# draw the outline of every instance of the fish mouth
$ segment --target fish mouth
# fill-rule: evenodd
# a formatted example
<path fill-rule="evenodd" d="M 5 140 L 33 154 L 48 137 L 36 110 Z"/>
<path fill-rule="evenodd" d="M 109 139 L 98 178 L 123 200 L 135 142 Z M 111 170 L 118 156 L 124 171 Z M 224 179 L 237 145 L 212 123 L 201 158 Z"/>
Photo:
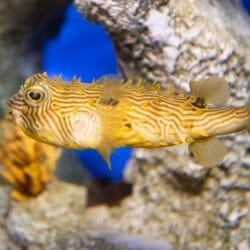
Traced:
<path fill-rule="evenodd" d="M 22 110 L 22 106 L 24 105 L 24 102 L 22 94 L 18 93 L 17 94 L 9 98 L 6 102 L 7 107 L 11 110 Z"/>
<path fill-rule="evenodd" d="M 12 121 L 14 121 L 16 111 L 20 110 L 21 112 L 21 105 L 18 104 L 18 100 L 17 100 L 16 96 L 12 96 L 14 97 L 9 98 L 6 103 L 7 109 L 8 107 L 8 112 L 5 116 L 5 119 Z"/>
<path fill-rule="evenodd" d="M 6 105 L 9 110 L 7 114 L 5 115 L 5 119 L 12 121 L 14 120 L 13 111 L 12 112 L 13 106 L 13 100 L 9 99 L 6 103 Z"/>
<path fill-rule="evenodd" d="M 14 119 L 12 111 L 10 111 L 5 115 L 5 119 L 8 120 L 13 121 Z"/>
<path fill-rule="evenodd" d="M 7 107 L 10 109 L 14 108 L 16 106 L 15 103 L 15 99 L 16 98 L 12 97 L 8 99 L 6 103 Z"/>

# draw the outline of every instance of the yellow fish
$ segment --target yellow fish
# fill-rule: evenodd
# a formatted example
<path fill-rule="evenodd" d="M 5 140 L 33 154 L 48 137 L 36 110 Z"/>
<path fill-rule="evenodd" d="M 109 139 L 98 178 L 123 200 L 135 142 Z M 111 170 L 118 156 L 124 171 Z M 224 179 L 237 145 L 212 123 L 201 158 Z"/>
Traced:
<path fill-rule="evenodd" d="M 186 95 L 183 91 L 176 93 L 171 88 L 165 91 L 160 89 L 160 84 L 146 84 L 143 80 L 133 81 L 129 80 L 124 82 L 117 79 L 106 79 L 90 84 L 81 84 L 79 80 L 73 79 L 70 83 L 64 82 L 59 78 L 49 78 L 45 73 L 35 75 L 28 78 L 17 94 L 8 100 L 7 104 L 10 110 L 9 117 L 28 135 L 42 142 L 72 149 L 85 149 L 89 148 L 96 149 L 103 157 L 110 168 L 110 155 L 115 148 L 127 146 L 149 148 L 155 148 L 166 147 L 181 144 L 189 144 L 189 149 L 193 154 L 199 164 L 206 166 L 212 166 L 221 162 L 226 154 L 226 149 L 216 136 L 229 134 L 250 129 L 250 106 L 238 107 L 221 107 L 229 97 L 229 86 L 223 78 L 213 77 L 190 83 L 190 95 Z"/>

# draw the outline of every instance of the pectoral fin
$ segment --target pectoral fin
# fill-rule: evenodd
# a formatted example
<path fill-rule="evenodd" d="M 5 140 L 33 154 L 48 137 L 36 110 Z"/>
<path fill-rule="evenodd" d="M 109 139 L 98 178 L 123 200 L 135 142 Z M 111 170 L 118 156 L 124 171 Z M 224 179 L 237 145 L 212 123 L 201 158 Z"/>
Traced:
<path fill-rule="evenodd" d="M 112 149 L 110 146 L 103 144 L 97 149 L 97 150 L 99 154 L 100 154 L 107 164 L 107 165 L 109 169 L 110 170 L 111 170 L 111 166 L 110 157 L 113 150 Z"/>
<path fill-rule="evenodd" d="M 189 151 L 193 153 L 194 156 L 197 161 L 197 163 L 203 166 L 208 167 L 214 166 L 222 162 L 227 152 L 226 148 L 223 143 L 216 138 L 215 137 L 211 137 L 203 140 L 199 140 L 194 142 L 189 145 Z"/>
<path fill-rule="evenodd" d="M 220 105 L 224 103 L 229 99 L 230 95 L 229 85 L 228 84 L 225 79 L 218 77 L 214 76 L 209 78 L 200 80 L 198 81 L 190 82 L 190 85 L 191 95 L 203 99 L 206 104 L 213 104 Z"/>
<path fill-rule="evenodd" d="M 117 81 L 110 82 L 106 81 L 108 82 L 104 82 L 104 87 L 97 106 L 96 109 L 101 119 L 101 126 L 100 130 L 101 138 L 100 142 L 97 148 L 98 151 L 102 156 L 105 160 L 110 170 L 111 170 L 110 156 L 115 148 L 121 145 L 119 145 L 116 135 L 120 128 L 122 119 L 123 119 L 127 109 L 129 105 L 125 100 L 124 102 L 123 93 L 121 90 L 121 86 L 122 82 L 115 82 Z"/>

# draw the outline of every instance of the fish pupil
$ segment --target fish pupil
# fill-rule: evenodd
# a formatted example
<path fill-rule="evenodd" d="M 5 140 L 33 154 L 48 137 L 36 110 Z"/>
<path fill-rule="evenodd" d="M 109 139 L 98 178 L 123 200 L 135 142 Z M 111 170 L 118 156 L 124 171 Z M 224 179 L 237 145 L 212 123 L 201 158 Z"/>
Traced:
<path fill-rule="evenodd" d="M 38 92 L 30 92 L 29 95 L 31 99 L 35 100 L 39 100 L 41 98 L 41 94 Z"/>

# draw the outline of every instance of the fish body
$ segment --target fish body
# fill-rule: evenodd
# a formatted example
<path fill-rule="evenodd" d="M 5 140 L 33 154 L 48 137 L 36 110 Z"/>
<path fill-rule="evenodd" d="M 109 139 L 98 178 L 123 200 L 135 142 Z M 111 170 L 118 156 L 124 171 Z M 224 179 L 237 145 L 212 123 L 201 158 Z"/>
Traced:
<path fill-rule="evenodd" d="M 187 95 L 182 91 L 175 93 L 173 89 L 164 90 L 160 89 L 160 84 L 146 84 L 142 79 L 135 82 L 129 80 L 125 82 L 114 79 L 107 79 L 89 84 L 82 84 L 76 78 L 69 83 L 64 82 L 59 78 L 50 78 L 45 74 L 37 74 L 27 79 L 27 80 L 16 95 L 9 99 L 8 103 L 13 121 L 28 135 L 43 142 L 71 149 L 83 149 L 90 148 L 98 150 L 109 165 L 110 155 L 115 148 L 129 146 L 133 147 L 152 148 L 166 147 L 181 144 L 189 144 L 189 148 L 199 163 L 206 166 L 210 166 L 216 164 L 222 160 L 226 152 L 223 145 L 215 136 L 234 133 L 244 130 L 249 130 L 249 107 L 220 107 L 229 97 L 229 87 L 223 78 L 213 77 L 199 81 L 190 83 L 191 94 Z"/>

